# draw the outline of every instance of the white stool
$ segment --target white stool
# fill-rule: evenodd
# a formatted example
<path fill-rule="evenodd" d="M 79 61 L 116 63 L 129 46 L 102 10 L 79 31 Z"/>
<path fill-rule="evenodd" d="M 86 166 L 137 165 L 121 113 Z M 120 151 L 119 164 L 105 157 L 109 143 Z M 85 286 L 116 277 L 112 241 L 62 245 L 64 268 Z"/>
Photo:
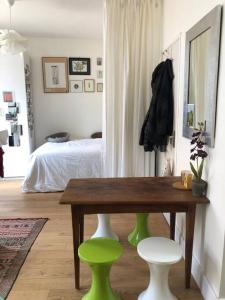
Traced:
<path fill-rule="evenodd" d="M 92 237 L 90 238 L 107 237 L 118 241 L 119 239 L 117 235 L 112 231 L 110 223 L 110 215 L 108 214 L 98 214 L 98 226 L 96 231 Z"/>
<path fill-rule="evenodd" d="M 137 249 L 139 256 L 145 260 L 148 264 L 150 269 L 151 275 L 150 282 L 148 288 L 143 292 L 139 295 L 138 300 L 178 300 L 171 292 L 169 288 L 168 281 L 168 277 L 170 265 L 174 264 L 181 260 L 182 256 L 182 252 L 180 246 L 175 242 L 166 238 L 158 237 L 151 237 L 141 241 L 138 245 Z"/>

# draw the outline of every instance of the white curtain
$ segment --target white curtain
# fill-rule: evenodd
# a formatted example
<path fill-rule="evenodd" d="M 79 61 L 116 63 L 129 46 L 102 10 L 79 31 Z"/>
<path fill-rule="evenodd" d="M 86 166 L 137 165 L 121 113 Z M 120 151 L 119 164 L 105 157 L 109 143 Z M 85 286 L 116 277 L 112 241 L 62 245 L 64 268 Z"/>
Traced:
<path fill-rule="evenodd" d="M 155 67 L 159 62 L 161 57 L 161 31 L 162 9 L 160 0 L 105 0 L 104 15 L 104 67 L 105 65 L 104 76 L 105 81 L 104 96 L 103 137 L 105 142 L 104 161 L 104 176 L 111 177 L 138 176 L 150 176 L 154 175 L 154 154 L 144 153 L 143 147 L 139 146 L 139 139 L 141 128 L 151 100 L 151 79 L 152 73 Z"/>

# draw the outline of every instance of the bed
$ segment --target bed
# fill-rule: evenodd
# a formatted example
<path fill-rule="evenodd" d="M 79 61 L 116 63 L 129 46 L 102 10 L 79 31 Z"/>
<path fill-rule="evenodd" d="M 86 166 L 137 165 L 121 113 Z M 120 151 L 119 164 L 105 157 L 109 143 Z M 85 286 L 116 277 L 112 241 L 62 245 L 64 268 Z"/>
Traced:
<path fill-rule="evenodd" d="M 31 154 L 29 161 L 27 174 L 26 175 L 22 187 L 23 192 L 50 192 L 63 191 L 71 178 L 93 178 L 101 177 L 102 169 L 102 138 L 95 138 L 93 139 L 85 139 L 70 141 L 62 143 L 52 143 L 48 142 L 41 146 Z"/>

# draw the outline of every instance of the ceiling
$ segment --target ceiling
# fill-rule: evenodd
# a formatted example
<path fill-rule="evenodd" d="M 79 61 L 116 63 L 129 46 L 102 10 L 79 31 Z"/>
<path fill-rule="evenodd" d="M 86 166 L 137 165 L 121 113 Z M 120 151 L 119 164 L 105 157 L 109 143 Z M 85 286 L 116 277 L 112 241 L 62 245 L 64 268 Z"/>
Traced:
<path fill-rule="evenodd" d="M 27 36 L 46 37 L 71 38 L 86 38 L 101 39 L 103 30 L 103 0 L 17 0 L 12 8 L 12 19 L 13 29 L 16 29 L 19 33 Z M 0 0 L 0 29 L 4 29 L 7 28 L 9 20 L 9 9 L 4 0 Z"/>

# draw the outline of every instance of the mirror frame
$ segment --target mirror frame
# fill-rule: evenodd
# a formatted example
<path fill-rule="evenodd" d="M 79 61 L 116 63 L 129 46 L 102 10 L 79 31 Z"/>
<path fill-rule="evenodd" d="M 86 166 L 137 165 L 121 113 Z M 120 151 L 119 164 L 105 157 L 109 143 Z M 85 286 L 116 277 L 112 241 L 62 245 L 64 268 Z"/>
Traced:
<path fill-rule="evenodd" d="M 215 139 L 216 106 L 217 100 L 218 83 L 219 67 L 220 53 L 221 31 L 222 10 L 222 6 L 218 5 L 187 32 L 186 35 L 185 73 L 184 84 L 184 98 L 183 121 L 183 136 L 192 140 L 192 136 L 194 129 L 187 126 L 187 116 L 188 108 L 189 88 L 190 66 L 190 58 L 191 42 L 203 33 L 209 29 L 210 29 L 209 47 L 208 68 L 210 71 L 208 74 L 208 82 L 207 95 L 205 101 L 206 101 L 205 118 L 206 144 L 211 147 L 214 147 Z"/>

